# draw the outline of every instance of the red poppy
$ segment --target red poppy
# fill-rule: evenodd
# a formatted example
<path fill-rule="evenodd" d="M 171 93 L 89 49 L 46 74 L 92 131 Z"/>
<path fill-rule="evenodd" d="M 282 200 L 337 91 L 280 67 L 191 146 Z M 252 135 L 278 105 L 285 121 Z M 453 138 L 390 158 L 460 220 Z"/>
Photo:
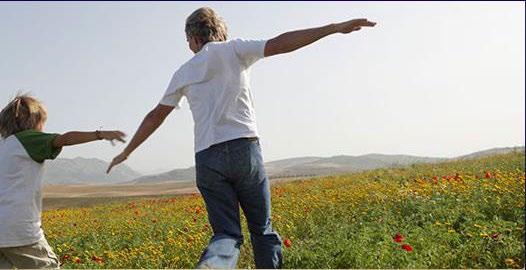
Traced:
<path fill-rule="evenodd" d="M 64 261 L 70 258 L 70 255 L 66 254 L 64 256 L 63 254 L 62 260 Z"/>
<path fill-rule="evenodd" d="M 102 258 L 95 255 L 94 255 L 90 258 L 94 261 L 101 262 L 104 260 Z"/>
<path fill-rule="evenodd" d="M 398 243 L 402 242 L 404 238 L 398 233 L 396 233 L 394 237 L 394 241 Z"/>
<path fill-rule="evenodd" d="M 488 170 L 485 174 L 485 178 L 487 179 L 491 178 L 491 174 Z"/>
<path fill-rule="evenodd" d="M 76 263 L 80 263 L 81 262 L 80 258 L 76 258 L 75 261 Z"/>
<path fill-rule="evenodd" d="M 291 248 L 292 244 L 290 239 L 286 239 L 284 240 L 284 244 L 287 248 Z"/>
<path fill-rule="evenodd" d="M 403 249 L 409 252 L 412 252 L 413 249 L 410 245 L 404 244 L 401 245 L 402 249 Z"/>
<path fill-rule="evenodd" d="M 493 233 L 491 236 L 493 241 L 497 241 L 498 239 L 499 234 L 497 233 Z"/>

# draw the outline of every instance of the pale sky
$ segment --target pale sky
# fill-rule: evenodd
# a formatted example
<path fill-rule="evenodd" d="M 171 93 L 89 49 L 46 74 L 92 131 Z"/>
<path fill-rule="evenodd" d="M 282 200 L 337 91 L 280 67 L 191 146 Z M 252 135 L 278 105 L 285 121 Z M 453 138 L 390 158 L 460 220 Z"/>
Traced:
<path fill-rule="evenodd" d="M 353 18 L 367 18 L 378 23 L 376 27 L 347 35 L 334 35 L 293 53 L 261 60 L 252 67 L 252 84 L 259 132 L 266 161 L 303 156 L 361 155 L 370 153 L 452 157 L 490 148 L 525 145 L 525 2 L 168 2 L 0 2 L 0 103 L 3 108 L 18 91 L 29 91 L 44 103 L 50 114 L 45 130 L 54 134 L 74 130 L 119 129 L 132 136 L 145 115 L 157 105 L 174 72 L 194 54 L 188 49 L 184 31 L 185 18 L 195 9 L 205 5 L 214 8 L 226 21 L 230 37 L 269 39 L 287 31 L 320 26 Z M 181 109 L 173 112 L 159 129 L 124 163 L 142 173 L 152 173 L 193 166 L 193 120 L 185 101 Z M 87 157 L 109 161 L 123 149 L 124 145 L 113 147 L 107 141 L 63 148 L 61 158 Z"/>

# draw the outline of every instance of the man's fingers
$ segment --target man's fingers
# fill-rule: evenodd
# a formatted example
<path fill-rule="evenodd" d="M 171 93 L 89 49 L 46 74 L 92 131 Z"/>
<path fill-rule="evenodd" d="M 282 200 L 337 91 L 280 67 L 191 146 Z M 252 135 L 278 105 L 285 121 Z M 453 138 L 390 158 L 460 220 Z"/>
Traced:
<path fill-rule="evenodd" d="M 108 167 L 106 173 L 109 173 L 112 168 L 122 162 L 120 161 L 115 160 L 118 158 L 114 158 L 113 160 Z"/>
<path fill-rule="evenodd" d="M 373 27 L 377 24 L 375 22 L 365 21 L 359 23 L 356 25 L 361 26 L 369 27 Z"/>
<path fill-rule="evenodd" d="M 369 21 L 366 19 L 356 19 L 349 21 L 354 25 L 359 26 L 363 26 L 372 27 L 376 25 L 376 23 L 371 21 Z"/>
<path fill-rule="evenodd" d="M 115 157 L 110 164 L 107 169 L 106 173 L 109 173 L 112 168 L 117 165 L 121 163 L 127 159 L 127 158 L 128 157 L 121 153 L 121 154 Z"/>
<path fill-rule="evenodd" d="M 365 18 L 359 18 L 357 19 L 353 19 L 352 21 L 358 22 L 367 21 L 367 19 Z"/>
<path fill-rule="evenodd" d="M 106 173 L 108 174 L 114 165 L 113 161 L 108 167 Z"/>

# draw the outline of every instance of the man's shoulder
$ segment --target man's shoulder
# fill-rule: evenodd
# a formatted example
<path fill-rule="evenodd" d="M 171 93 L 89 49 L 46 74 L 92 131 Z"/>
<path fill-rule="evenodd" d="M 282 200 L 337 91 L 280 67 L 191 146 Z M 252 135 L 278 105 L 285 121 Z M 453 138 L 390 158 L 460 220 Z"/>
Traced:
<path fill-rule="evenodd" d="M 248 41 L 252 41 L 252 39 L 238 38 L 232 38 L 234 39 L 229 39 L 225 41 L 215 41 L 207 43 L 204 48 L 205 48 L 204 52 L 208 51 L 212 51 L 219 50 L 231 47 L 236 46 L 239 44 L 244 43 Z"/>
<path fill-rule="evenodd" d="M 203 64 L 208 62 L 212 59 L 217 58 L 217 56 L 221 56 L 228 55 L 232 50 L 233 45 L 230 41 L 216 42 L 209 42 L 197 53 L 184 64 L 181 67 L 182 69 L 186 68 L 190 68 L 198 66 L 202 66 Z"/>

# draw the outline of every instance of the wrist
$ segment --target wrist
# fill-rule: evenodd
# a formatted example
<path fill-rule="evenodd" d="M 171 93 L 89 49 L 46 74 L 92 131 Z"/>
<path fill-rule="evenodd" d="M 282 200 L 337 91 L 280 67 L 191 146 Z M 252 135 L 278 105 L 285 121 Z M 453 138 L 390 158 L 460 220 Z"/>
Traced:
<path fill-rule="evenodd" d="M 327 30 L 329 33 L 330 34 L 338 33 L 340 32 L 338 28 L 338 25 L 336 23 L 332 23 L 326 26 Z"/>
<path fill-rule="evenodd" d="M 128 150 L 129 149 L 124 149 L 121 154 L 122 156 L 123 154 L 126 158 L 129 157 L 132 151 Z"/>
<path fill-rule="evenodd" d="M 96 130 L 95 133 L 97 140 L 101 140 L 103 139 L 102 135 L 102 131 L 100 130 Z"/>

